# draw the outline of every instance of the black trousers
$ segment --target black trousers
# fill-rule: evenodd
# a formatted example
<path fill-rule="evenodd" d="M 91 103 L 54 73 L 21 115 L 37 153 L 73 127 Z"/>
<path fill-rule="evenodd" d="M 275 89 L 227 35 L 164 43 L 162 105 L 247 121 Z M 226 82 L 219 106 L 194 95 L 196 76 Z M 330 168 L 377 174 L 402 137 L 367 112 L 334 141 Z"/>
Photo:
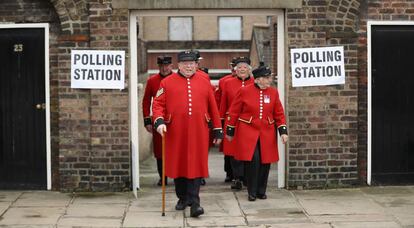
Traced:
<path fill-rule="evenodd" d="M 228 176 L 233 177 L 233 173 L 231 165 L 230 160 L 231 157 L 226 155 L 224 157 L 224 171 L 226 172 L 226 176 Z"/>
<path fill-rule="evenodd" d="M 258 141 L 251 161 L 249 161 L 245 162 L 248 194 L 252 196 L 263 195 L 266 193 L 267 184 L 269 173 L 270 167 L 270 163 L 264 164 L 261 163 L 260 141 Z"/>
<path fill-rule="evenodd" d="M 185 202 L 189 205 L 191 205 L 195 203 L 199 205 L 200 203 L 199 193 L 201 182 L 201 178 L 190 179 L 186 178 L 175 178 L 174 181 L 175 185 L 175 189 L 177 197 Z"/>
<path fill-rule="evenodd" d="M 162 159 L 156 159 L 157 161 L 157 169 L 160 179 L 162 178 Z M 167 177 L 165 177 L 166 179 L 167 181 Z"/>
<path fill-rule="evenodd" d="M 244 176 L 244 162 L 242 161 L 237 160 L 233 157 L 231 157 L 230 160 L 231 165 L 234 179 L 238 180 L 242 180 Z"/>

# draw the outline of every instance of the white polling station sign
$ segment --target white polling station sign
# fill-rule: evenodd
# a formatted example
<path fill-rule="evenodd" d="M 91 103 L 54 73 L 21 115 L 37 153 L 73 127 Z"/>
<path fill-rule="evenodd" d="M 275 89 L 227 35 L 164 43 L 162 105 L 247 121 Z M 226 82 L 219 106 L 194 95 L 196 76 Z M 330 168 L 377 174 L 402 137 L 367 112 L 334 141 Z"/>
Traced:
<path fill-rule="evenodd" d="M 125 51 L 101 50 L 71 50 L 71 88 L 106 89 L 125 89 Z"/>
<path fill-rule="evenodd" d="M 307 48 L 291 49 L 291 59 L 292 81 L 292 86 L 294 87 L 315 86 L 326 85 L 345 84 L 344 50 L 343 46 L 337 46 L 333 47 Z"/>

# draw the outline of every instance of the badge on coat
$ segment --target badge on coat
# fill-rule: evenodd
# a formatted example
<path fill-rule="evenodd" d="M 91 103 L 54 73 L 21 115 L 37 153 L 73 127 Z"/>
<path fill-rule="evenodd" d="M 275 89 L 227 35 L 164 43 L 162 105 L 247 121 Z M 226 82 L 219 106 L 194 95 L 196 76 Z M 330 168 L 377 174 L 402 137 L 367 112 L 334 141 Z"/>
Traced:
<path fill-rule="evenodd" d="M 157 91 L 156 97 L 157 97 L 161 96 L 164 92 L 164 90 L 165 89 L 161 88 Z"/>
<path fill-rule="evenodd" d="M 264 103 L 270 103 L 270 96 L 268 95 L 264 95 Z"/>

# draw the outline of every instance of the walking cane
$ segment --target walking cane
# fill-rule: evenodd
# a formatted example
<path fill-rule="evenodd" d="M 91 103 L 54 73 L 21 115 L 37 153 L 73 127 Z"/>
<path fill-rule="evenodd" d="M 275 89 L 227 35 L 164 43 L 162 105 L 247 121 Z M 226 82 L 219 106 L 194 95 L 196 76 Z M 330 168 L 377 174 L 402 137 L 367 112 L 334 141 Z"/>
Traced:
<path fill-rule="evenodd" d="M 162 137 L 162 216 L 165 216 L 165 131 Z"/>

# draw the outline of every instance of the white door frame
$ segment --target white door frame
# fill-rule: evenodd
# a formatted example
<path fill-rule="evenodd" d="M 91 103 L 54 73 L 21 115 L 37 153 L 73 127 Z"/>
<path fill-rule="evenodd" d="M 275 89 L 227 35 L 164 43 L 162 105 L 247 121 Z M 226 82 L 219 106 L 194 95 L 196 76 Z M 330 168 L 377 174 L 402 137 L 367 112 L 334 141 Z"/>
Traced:
<path fill-rule="evenodd" d="M 414 21 L 367 21 L 367 42 L 368 46 L 367 59 L 368 63 L 367 65 L 368 79 L 367 83 L 368 89 L 368 103 L 367 110 L 368 108 L 367 135 L 367 184 L 370 185 L 372 184 L 372 126 L 372 84 L 371 86 L 372 78 L 372 26 L 379 25 L 414 25 Z"/>
<path fill-rule="evenodd" d="M 15 24 L 11 23 L 9 24 L 0 24 L 0 29 L 4 29 L 27 28 L 44 28 L 45 48 L 45 92 L 46 108 L 45 112 L 46 116 L 46 156 L 47 174 L 46 172 L 47 178 L 47 190 L 51 190 L 52 183 L 51 164 L 51 150 L 50 127 L 50 96 L 49 73 L 49 23 L 41 23 L 19 24 Z"/>
<path fill-rule="evenodd" d="M 263 10 L 239 9 L 230 10 L 226 9 L 211 9 L 209 10 L 134 10 L 130 11 L 129 26 L 129 31 L 130 53 L 131 53 L 130 62 L 130 118 L 132 161 L 132 181 L 134 194 L 136 195 L 136 190 L 140 188 L 139 171 L 139 147 L 138 126 L 142 118 L 138 112 L 138 72 L 137 49 L 137 16 L 209 16 L 224 15 L 228 16 L 253 15 L 272 15 L 277 16 L 277 51 L 278 63 L 277 61 L 278 88 L 281 102 L 285 105 L 285 30 L 285 15 L 283 9 L 267 9 Z M 281 188 L 285 187 L 285 172 L 286 162 L 285 147 L 281 142 L 280 137 L 279 136 L 278 147 L 279 151 L 278 174 L 278 187 Z"/>

